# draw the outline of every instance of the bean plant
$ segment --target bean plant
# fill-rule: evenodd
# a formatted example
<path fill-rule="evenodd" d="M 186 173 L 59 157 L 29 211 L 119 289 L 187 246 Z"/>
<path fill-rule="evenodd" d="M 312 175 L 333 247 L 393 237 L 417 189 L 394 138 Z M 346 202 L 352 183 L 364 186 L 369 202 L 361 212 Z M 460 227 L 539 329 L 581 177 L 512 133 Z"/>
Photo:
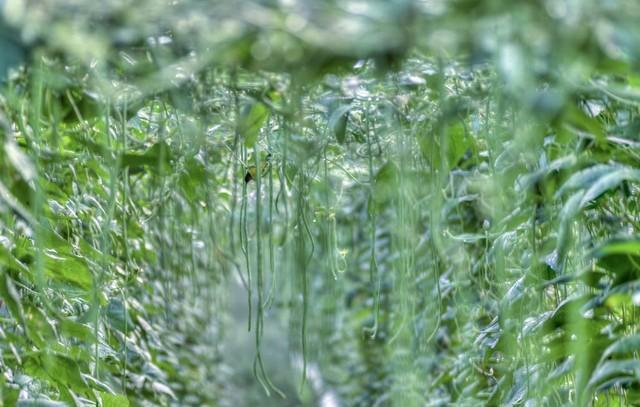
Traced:
<path fill-rule="evenodd" d="M 640 5 L 635 1 L 380 0 L 102 1 L 0 1 L 0 406 L 21 406 L 611 406 L 640 404 L 640 340 L 636 313 L 640 303 L 640 28 Z"/>

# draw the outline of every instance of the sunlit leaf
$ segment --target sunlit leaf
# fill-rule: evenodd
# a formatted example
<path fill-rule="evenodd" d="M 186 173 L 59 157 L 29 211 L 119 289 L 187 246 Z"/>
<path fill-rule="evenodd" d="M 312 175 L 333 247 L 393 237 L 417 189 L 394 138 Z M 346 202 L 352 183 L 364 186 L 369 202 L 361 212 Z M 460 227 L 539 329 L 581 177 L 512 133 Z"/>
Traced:
<path fill-rule="evenodd" d="M 252 148 L 256 142 L 261 129 L 269 115 L 269 110 L 262 102 L 252 101 L 242 106 L 237 126 L 237 130 L 244 143 L 247 148 Z"/>
<path fill-rule="evenodd" d="M 119 394 L 112 394 L 102 393 L 101 395 L 103 407 L 127 407 L 130 405 L 129 401 L 126 396 Z"/>

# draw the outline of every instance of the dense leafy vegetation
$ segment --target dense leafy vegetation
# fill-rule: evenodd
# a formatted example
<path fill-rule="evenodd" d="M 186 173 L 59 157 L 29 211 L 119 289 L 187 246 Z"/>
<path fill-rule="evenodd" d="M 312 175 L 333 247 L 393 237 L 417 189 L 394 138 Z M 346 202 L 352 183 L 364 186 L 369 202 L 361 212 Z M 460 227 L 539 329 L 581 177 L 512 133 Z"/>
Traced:
<path fill-rule="evenodd" d="M 0 135 L 0 395 L 1 405 L 148 406 L 320 405 L 324 406 L 525 405 L 634 405 L 640 402 L 640 340 L 636 313 L 640 303 L 640 73 L 640 6 L 634 0 L 576 1 L 268 1 L 219 2 L 146 0 L 137 2 L 36 2 L 0 0 Z"/>

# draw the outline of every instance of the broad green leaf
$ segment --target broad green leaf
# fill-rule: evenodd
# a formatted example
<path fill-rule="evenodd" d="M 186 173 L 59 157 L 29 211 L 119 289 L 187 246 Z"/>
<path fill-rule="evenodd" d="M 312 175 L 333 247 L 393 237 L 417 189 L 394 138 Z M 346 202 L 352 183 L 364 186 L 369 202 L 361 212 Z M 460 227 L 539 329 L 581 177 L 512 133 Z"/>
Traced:
<path fill-rule="evenodd" d="M 106 314 L 110 323 L 112 328 L 120 331 L 124 333 L 127 329 L 132 330 L 133 323 L 123 303 L 120 299 L 115 298 L 110 300 L 106 309 Z"/>
<path fill-rule="evenodd" d="M 96 340 L 93 328 L 81 323 L 74 321 L 65 318 L 58 321 L 58 328 L 61 333 L 68 338 L 72 338 L 83 341 L 89 343 L 94 343 Z"/>
<path fill-rule="evenodd" d="M 635 376 L 636 378 L 640 377 L 640 360 L 627 359 L 625 360 L 612 360 L 606 361 L 598 366 L 593 372 L 586 388 L 591 390 L 604 380 L 613 378 L 612 376 L 623 378 L 627 376 Z"/>
<path fill-rule="evenodd" d="M 67 240 L 63 238 L 50 228 L 46 228 L 43 232 L 43 240 L 47 242 L 45 248 L 55 255 L 59 255 L 63 254 L 82 262 L 86 265 L 87 259 L 102 259 L 106 262 L 112 263 L 117 262 L 115 258 L 98 250 L 92 245 L 84 239 L 80 237 L 76 237 L 76 241 L 73 245 Z M 81 257 L 78 253 L 82 253 Z"/>
<path fill-rule="evenodd" d="M 600 383 L 595 389 L 596 394 L 606 392 L 612 388 L 616 387 L 619 388 L 633 388 L 633 384 L 639 380 L 633 376 L 615 376 L 611 379 Z M 632 402 L 630 397 L 624 394 L 624 396 L 620 394 L 618 397 L 612 397 L 607 395 L 607 402 L 611 405 L 615 405 L 624 406 L 628 405 L 633 406 L 637 405 L 637 402 Z"/>
<path fill-rule="evenodd" d="M 179 182 L 187 198 L 194 202 L 197 198 L 198 187 L 204 186 L 208 175 L 205 165 L 196 158 L 190 157 L 184 161 L 184 170 L 180 175 Z"/>
<path fill-rule="evenodd" d="M 332 111 L 330 113 L 328 125 L 339 144 L 343 144 L 346 139 L 346 131 L 349 115 L 351 109 L 351 105 L 341 105 L 336 108 Z"/>
<path fill-rule="evenodd" d="M 18 405 L 18 399 L 20 392 L 20 388 L 15 385 L 8 385 L 3 377 L 0 384 L 1 388 L 0 389 L 0 405 L 5 406 L 13 406 Z"/>
<path fill-rule="evenodd" d="M 129 169 L 130 174 L 134 174 L 142 172 L 146 170 L 164 172 L 171 168 L 171 163 L 173 159 L 173 154 L 169 145 L 162 141 L 153 145 L 143 153 L 135 152 L 127 152 L 122 155 L 122 166 Z"/>
<path fill-rule="evenodd" d="M 558 192 L 557 196 L 561 195 L 564 191 L 575 189 L 581 189 L 570 197 L 565 204 L 562 209 L 559 216 L 560 224 L 556 248 L 557 248 L 559 264 L 562 265 L 565 258 L 568 247 L 571 225 L 578 213 L 590 202 L 597 198 L 607 191 L 617 187 L 624 181 L 640 181 L 640 171 L 625 167 L 617 166 L 602 165 L 592 167 L 576 174 L 569 179 Z"/>
<path fill-rule="evenodd" d="M 603 175 L 594 182 L 587 190 L 580 203 L 580 207 L 584 207 L 588 203 L 603 194 L 603 193 L 616 187 L 624 181 L 640 181 L 640 170 L 636 170 L 628 168 L 621 168 L 609 174 Z"/>
<path fill-rule="evenodd" d="M 396 164 L 392 162 L 387 162 L 379 169 L 374 178 L 373 199 L 377 204 L 383 204 L 397 196 L 399 176 L 399 170 Z"/>
<path fill-rule="evenodd" d="M 612 255 L 625 254 L 635 256 L 640 256 L 640 237 L 636 236 L 628 238 L 618 238 L 610 240 L 596 249 L 593 253 L 594 257 L 600 258 Z"/>
<path fill-rule="evenodd" d="M 571 167 L 577 162 L 576 155 L 571 154 L 558 159 L 557 159 L 550 163 L 546 166 L 532 173 L 524 175 L 518 179 L 517 186 L 516 185 L 517 190 L 523 190 L 525 191 L 529 189 L 543 178 L 548 176 L 554 172 Z"/>
<path fill-rule="evenodd" d="M 599 266 L 609 271 L 615 278 L 614 285 L 620 285 L 627 282 L 633 281 L 640 276 L 640 240 L 636 237 L 630 237 L 628 238 L 618 238 L 612 239 L 604 243 L 592 251 L 591 255 L 597 259 Z"/>
<path fill-rule="evenodd" d="M 467 152 L 472 146 L 473 140 L 468 134 L 462 121 L 459 121 L 454 124 L 449 126 L 445 134 L 447 138 L 447 156 L 448 168 L 451 169 L 456 167 Z"/>
<path fill-rule="evenodd" d="M 110 394 L 114 393 L 113 389 L 106 383 L 100 380 L 88 373 L 81 373 L 82 378 L 84 379 L 89 387 L 103 393 Z M 108 351 L 112 357 L 115 356 L 115 351 L 108 347 Z"/>
<path fill-rule="evenodd" d="M 640 351 L 640 334 L 637 334 L 625 337 L 619 339 L 609 346 L 605 350 L 602 355 L 601 360 L 607 359 L 614 355 L 620 355 Z"/>
<path fill-rule="evenodd" d="M 72 284 L 87 290 L 91 289 L 93 282 L 93 277 L 86 262 L 83 258 L 71 255 L 61 255 L 52 250 L 45 250 L 45 266 L 47 273 L 52 279 Z"/>
<path fill-rule="evenodd" d="M 604 139 L 605 131 L 603 124 L 593 117 L 590 117 L 574 103 L 568 103 L 564 118 L 567 122 L 576 128 L 595 136 L 596 140 L 600 142 Z"/>
<path fill-rule="evenodd" d="M 598 164 L 582 170 L 572 175 L 562 186 L 556 193 L 556 198 L 557 198 L 567 191 L 578 189 L 585 189 L 591 186 L 596 180 L 605 175 L 622 168 L 620 165 L 612 165 Z"/>
<path fill-rule="evenodd" d="M 102 407 L 129 407 L 130 403 L 126 396 L 121 394 L 115 394 L 101 393 L 102 403 Z"/>
<path fill-rule="evenodd" d="M 152 390 L 153 391 L 160 394 L 168 396 L 173 399 L 175 400 L 177 399 L 172 389 L 168 386 L 160 382 L 156 381 L 154 381 L 151 386 Z"/>
<path fill-rule="evenodd" d="M 552 315 L 545 321 L 544 325 L 546 331 L 551 331 L 557 328 L 565 327 L 568 324 L 575 324 L 579 322 L 587 322 L 587 320 L 581 320 L 581 313 L 585 310 L 583 309 L 593 297 L 593 295 L 587 294 L 580 295 L 576 294 L 575 295 L 568 297 L 559 304 L 553 311 Z"/>
<path fill-rule="evenodd" d="M 44 369 L 52 379 L 61 384 L 68 387 L 75 392 L 84 392 L 88 390 L 88 387 L 85 381 L 82 377 L 78 364 L 72 359 L 63 355 L 51 352 L 42 352 L 40 356 Z"/>
<path fill-rule="evenodd" d="M 237 130 L 240 136 L 244 141 L 244 145 L 248 148 L 252 148 L 255 144 L 262 127 L 269 115 L 269 110 L 263 103 L 256 101 L 252 101 L 244 105 L 241 109 L 239 120 L 237 126 Z"/>
<path fill-rule="evenodd" d="M 557 257 L 557 263 L 560 269 L 562 269 L 569 245 L 569 241 L 572 223 L 580 210 L 580 204 L 584 195 L 584 191 L 578 191 L 569 198 L 563 207 L 560 212 L 559 218 L 560 226 L 559 224 L 558 236 L 556 245 Z"/>
<path fill-rule="evenodd" d="M 35 225 L 35 220 L 30 212 L 12 193 L 0 180 L 0 200 L 6 204 L 20 217 L 24 220 L 31 225 Z"/>
<path fill-rule="evenodd" d="M 432 165 L 434 169 L 438 169 L 443 165 L 450 170 L 459 165 L 461 160 L 473 146 L 473 139 L 468 135 L 464 125 L 461 121 L 457 121 L 447 126 L 444 130 L 443 135 L 444 139 L 440 141 L 441 145 L 436 143 L 436 139 L 433 135 L 423 134 L 419 135 L 418 142 L 422 153 L 425 159 Z"/>
<path fill-rule="evenodd" d="M 25 303 L 24 305 L 25 309 L 26 331 L 28 338 L 40 347 L 44 347 L 48 341 L 57 341 L 55 330 L 51 322 L 40 308 L 37 307 L 30 303 Z"/>

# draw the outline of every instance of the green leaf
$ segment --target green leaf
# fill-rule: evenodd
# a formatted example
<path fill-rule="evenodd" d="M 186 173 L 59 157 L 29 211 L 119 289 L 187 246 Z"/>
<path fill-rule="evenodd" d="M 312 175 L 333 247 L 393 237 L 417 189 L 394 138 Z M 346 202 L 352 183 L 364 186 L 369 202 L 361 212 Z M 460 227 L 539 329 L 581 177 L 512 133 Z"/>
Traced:
<path fill-rule="evenodd" d="M 557 159 L 545 166 L 532 173 L 524 175 L 517 180 L 517 191 L 526 191 L 549 175 L 561 170 L 566 169 L 574 165 L 577 161 L 576 155 L 571 154 Z"/>
<path fill-rule="evenodd" d="M 208 175 L 204 164 L 195 158 L 189 157 L 184 161 L 184 170 L 180 175 L 179 182 L 185 194 L 193 203 L 196 199 L 198 188 L 206 184 L 207 176 Z"/>
<path fill-rule="evenodd" d="M 612 344 L 606 348 L 602 355 L 601 360 L 607 359 L 614 355 L 619 355 L 631 353 L 640 350 L 640 334 L 636 334 L 630 336 L 621 338 L 616 341 Z"/>
<path fill-rule="evenodd" d="M 451 169 L 456 167 L 472 145 L 472 138 L 468 136 L 464 125 L 462 121 L 459 121 L 454 124 L 449 126 L 446 131 L 447 143 L 447 158 L 448 168 Z"/>
<path fill-rule="evenodd" d="M 25 308 L 26 330 L 28 338 L 41 347 L 45 346 L 48 341 L 56 341 L 56 333 L 54 327 L 41 309 L 30 303 L 25 302 L 24 306 Z"/>
<path fill-rule="evenodd" d="M 581 314 L 585 305 L 587 305 L 592 298 L 592 295 L 586 294 L 581 295 L 575 295 L 568 297 L 557 306 L 544 324 L 544 329 L 547 331 L 551 331 L 558 328 L 565 327 L 569 324 L 573 324 L 581 322 L 587 323 L 587 320 L 583 320 Z"/>
<path fill-rule="evenodd" d="M 6 204 L 20 217 L 24 220 L 31 225 L 33 225 L 36 223 L 34 218 L 30 212 L 12 193 L 0 180 L 0 200 Z"/>
<path fill-rule="evenodd" d="M 556 247 L 558 254 L 558 264 L 562 265 L 567 253 L 570 235 L 571 225 L 575 218 L 585 206 L 606 192 L 617 187 L 624 181 L 640 181 L 640 170 L 633 169 L 616 165 L 597 165 L 574 174 L 557 192 L 555 196 L 559 196 L 565 192 L 571 190 L 579 189 L 579 191 L 573 194 L 567 201 L 561 210 L 559 218 L 560 222 Z"/>
<path fill-rule="evenodd" d="M 558 236 L 556 246 L 556 250 L 558 255 L 557 260 L 557 264 L 562 268 L 569 246 L 569 241 L 572 223 L 580 210 L 580 204 L 585 192 L 580 190 L 570 197 L 565 204 L 560 212 L 559 219 L 560 223 L 558 232 Z"/>
<path fill-rule="evenodd" d="M 423 156 L 431 165 L 435 169 L 439 169 L 443 164 L 442 160 L 446 160 L 445 167 L 450 170 L 458 166 L 467 153 L 473 146 L 473 140 L 467 133 L 463 122 L 459 120 L 452 124 L 440 124 L 445 127 L 443 134 L 444 139 L 439 141 L 443 145 L 438 145 L 437 138 L 432 135 L 425 135 L 417 138 Z"/>
<path fill-rule="evenodd" d="M 63 355 L 51 352 L 42 352 L 40 356 L 43 367 L 49 376 L 55 381 L 65 386 L 69 387 L 72 391 L 79 392 L 84 392 L 89 389 L 85 381 L 82 377 L 78 364 L 72 359 Z"/>
<path fill-rule="evenodd" d="M 17 405 L 17 401 L 20 393 L 20 389 L 17 385 L 13 384 L 7 384 L 7 381 L 4 375 L 0 377 L 0 406 L 12 406 Z"/>
<path fill-rule="evenodd" d="M 627 238 L 617 238 L 609 240 L 598 247 L 591 252 L 591 256 L 597 259 L 599 266 L 613 274 L 615 277 L 614 285 L 619 285 L 636 279 L 640 274 L 640 240 L 637 236 Z"/>
<path fill-rule="evenodd" d="M 602 258 L 607 256 L 623 254 L 635 256 L 640 256 L 640 237 L 636 237 L 630 238 L 618 238 L 610 240 L 596 249 L 593 253 L 594 256 L 598 258 Z"/>
<path fill-rule="evenodd" d="M 349 112 L 351 109 L 351 105 L 340 105 L 330 112 L 329 120 L 328 125 L 339 144 L 343 144 L 346 139 L 346 130 L 349 116 Z"/>
<path fill-rule="evenodd" d="M 59 325 L 58 326 L 61 333 L 67 337 L 77 339 L 89 343 L 95 343 L 96 339 L 93 329 L 86 325 L 69 319 L 63 319 L 58 321 Z"/>
<path fill-rule="evenodd" d="M 154 381 L 151 385 L 151 388 L 153 392 L 161 394 L 169 397 L 174 400 L 176 400 L 177 399 L 174 393 L 170 387 L 158 381 Z"/>
<path fill-rule="evenodd" d="M 521 277 L 513 283 L 507 292 L 502 300 L 502 304 L 507 307 L 512 307 L 523 298 L 526 289 L 524 277 Z"/>
<path fill-rule="evenodd" d="M 102 407 L 129 407 L 130 403 L 126 396 L 121 394 L 115 394 L 101 393 L 102 403 Z"/>
<path fill-rule="evenodd" d="M 579 206 L 583 207 L 588 203 L 601 195 L 605 192 L 619 186 L 624 181 L 640 181 L 640 170 L 636 170 L 628 168 L 621 168 L 609 174 L 604 175 L 597 179 L 586 192 L 581 201 Z"/>
<path fill-rule="evenodd" d="M 595 136 L 596 140 L 601 141 L 604 139 L 605 131 L 602 123 L 596 119 L 587 115 L 585 112 L 574 103 L 569 103 L 566 112 L 565 110 L 564 120 L 569 124 L 580 130 L 581 130 Z"/>
<path fill-rule="evenodd" d="M 383 204 L 387 202 L 397 195 L 398 189 L 399 169 L 395 163 L 391 162 L 387 162 L 379 169 L 375 176 L 373 194 L 373 200 L 378 204 Z"/>
<path fill-rule="evenodd" d="M 240 136 L 244 141 L 244 145 L 248 148 L 252 148 L 256 143 L 260 130 L 267 119 L 269 115 L 269 109 L 262 103 L 257 101 L 253 101 L 246 104 L 241 109 L 239 121 L 237 127 Z"/>
<path fill-rule="evenodd" d="M 564 193 L 571 190 L 580 189 L 585 189 L 591 186 L 596 180 L 605 175 L 621 168 L 619 165 L 610 165 L 598 164 L 577 172 L 570 177 L 556 193 L 556 199 Z"/>
<path fill-rule="evenodd" d="M 0 275 L 0 296 L 1 296 L 14 319 L 20 322 L 24 327 L 25 323 L 24 312 L 21 301 L 20 296 L 13 283 L 13 280 L 6 273 L 2 272 Z M 2 248 L 1 244 L 0 248 Z"/>
<path fill-rule="evenodd" d="M 593 390 L 594 387 L 605 380 L 615 377 L 622 379 L 628 376 L 640 377 L 640 361 L 631 359 L 627 359 L 625 360 L 609 360 L 599 365 L 592 374 L 587 386 L 587 390 Z"/>
<path fill-rule="evenodd" d="M 122 155 L 122 166 L 129 168 L 129 173 L 133 174 L 145 171 L 147 169 L 153 171 L 158 171 L 162 173 L 171 167 L 171 163 L 173 159 L 170 146 L 162 140 L 153 145 L 143 153 L 137 152 L 127 152 Z"/>
<path fill-rule="evenodd" d="M 133 325 L 133 323 L 127 311 L 123 302 L 119 299 L 111 299 L 108 304 L 106 308 L 106 314 L 112 328 L 118 330 L 122 332 L 126 332 L 128 326 L 130 330 Z"/>
<path fill-rule="evenodd" d="M 69 256 L 81 260 L 85 266 L 87 259 L 102 259 L 107 262 L 113 263 L 117 260 L 112 256 L 98 250 L 92 245 L 81 237 L 76 236 L 76 241 L 73 245 L 67 240 L 63 238 L 51 229 L 48 228 L 43 231 L 43 239 L 46 243 L 45 247 L 53 253 Z M 82 257 L 76 254 L 78 253 L 83 253 Z"/>
<path fill-rule="evenodd" d="M 93 277 L 84 258 L 71 255 L 62 255 L 52 250 L 45 250 L 45 268 L 48 274 L 52 279 L 72 284 L 86 290 L 92 289 L 93 281 Z"/>

